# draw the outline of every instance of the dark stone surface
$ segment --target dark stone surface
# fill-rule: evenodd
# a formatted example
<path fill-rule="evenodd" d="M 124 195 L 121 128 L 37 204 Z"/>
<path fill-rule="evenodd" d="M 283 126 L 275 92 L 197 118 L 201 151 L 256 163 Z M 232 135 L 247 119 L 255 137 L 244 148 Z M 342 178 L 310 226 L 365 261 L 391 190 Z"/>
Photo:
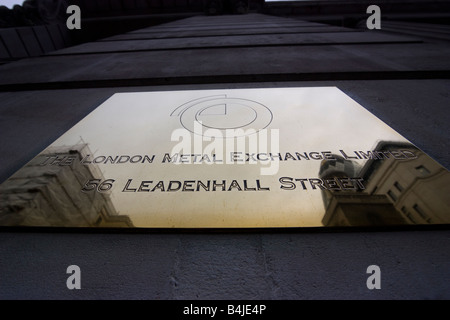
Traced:
<path fill-rule="evenodd" d="M 60 49 L 65 47 L 65 45 L 63 37 L 57 24 L 49 24 L 51 25 L 46 25 L 46 27 L 51 38 L 56 49 Z"/>
<path fill-rule="evenodd" d="M 45 26 L 35 26 L 33 28 L 39 42 L 44 52 L 47 52 L 55 50 L 52 40 Z"/>
<path fill-rule="evenodd" d="M 446 247 L 450 245 L 449 232 L 436 231 L 432 232 L 393 232 L 328 234 L 212 234 L 181 235 L 167 234 L 133 234 L 129 235 L 111 234 L 106 235 L 54 233 L 50 234 L 28 233 L 24 234 L 0 233 L 0 254 L 8 259 L 1 259 L 2 282 L 1 299 L 179 299 L 231 300 L 278 299 L 287 300 L 310 299 L 448 299 L 448 282 L 445 277 L 450 266 L 448 256 L 429 247 Z M 81 268 L 81 290 L 68 290 L 65 285 L 67 279 L 66 268 L 74 263 Z M 381 270 L 381 290 L 367 290 L 367 266 L 377 264 Z"/>
<path fill-rule="evenodd" d="M 147 51 L 165 50 L 191 48 L 206 48 L 252 47 L 267 47 L 269 42 L 271 46 L 295 46 L 318 45 L 363 44 L 398 43 L 419 42 L 418 38 L 403 36 L 395 36 L 375 33 L 369 36 L 365 33 L 361 32 L 343 32 L 335 33 L 321 32 L 320 34 L 314 33 L 309 33 L 266 35 L 254 35 L 250 38 L 247 36 L 230 36 L 204 37 L 187 37 L 181 38 L 176 41 L 172 39 L 156 39 L 148 40 L 140 39 L 137 41 L 132 36 L 128 42 L 123 35 L 120 42 L 114 41 L 104 41 L 84 44 L 58 51 L 54 55 L 67 54 L 83 54 L 104 52 Z"/>
<path fill-rule="evenodd" d="M 10 54 L 13 58 L 23 58 L 28 56 L 28 54 L 16 30 L 14 29 L 0 29 L 0 35 Z"/>
<path fill-rule="evenodd" d="M 0 59 L 6 59 L 10 58 L 10 55 L 6 47 L 0 39 Z"/>
<path fill-rule="evenodd" d="M 20 36 L 27 51 L 29 56 L 37 56 L 42 55 L 43 51 L 34 33 L 32 28 L 18 28 L 16 29 Z"/>

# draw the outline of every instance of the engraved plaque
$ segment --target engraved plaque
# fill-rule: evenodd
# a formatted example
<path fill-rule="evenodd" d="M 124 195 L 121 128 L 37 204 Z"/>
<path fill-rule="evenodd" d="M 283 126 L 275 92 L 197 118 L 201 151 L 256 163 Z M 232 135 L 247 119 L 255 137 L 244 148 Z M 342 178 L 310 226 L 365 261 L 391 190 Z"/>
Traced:
<path fill-rule="evenodd" d="M 57 140 L 0 186 L 0 226 L 102 227 L 135 228 L 253 228 L 441 225 L 450 223 L 450 176 L 447 170 L 334 86 L 310 88 L 284 88 L 122 93 L 115 94 Z"/>

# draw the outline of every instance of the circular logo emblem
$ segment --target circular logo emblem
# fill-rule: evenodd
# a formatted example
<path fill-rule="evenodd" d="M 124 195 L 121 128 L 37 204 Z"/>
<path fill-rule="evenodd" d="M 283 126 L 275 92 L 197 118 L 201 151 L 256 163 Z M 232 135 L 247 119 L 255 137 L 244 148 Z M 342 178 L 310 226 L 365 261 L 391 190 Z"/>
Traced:
<path fill-rule="evenodd" d="M 252 100 L 239 98 L 232 98 L 225 95 L 219 95 L 217 96 L 211 96 L 193 100 L 181 105 L 172 112 L 171 116 L 176 116 L 180 117 L 180 122 L 183 127 L 193 133 L 209 137 L 213 136 L 218 137 L 213 134 L 208 134 L 208 129 L 220 130 L 222 137 L 228 138 L 233 137 L 244 136 L 256 133 L 265 128 L 272 122 L 273 116 L 272 111 L 262 104 Z M 201 133 L 194 129 L 200 127 L 201 126 Z"/>

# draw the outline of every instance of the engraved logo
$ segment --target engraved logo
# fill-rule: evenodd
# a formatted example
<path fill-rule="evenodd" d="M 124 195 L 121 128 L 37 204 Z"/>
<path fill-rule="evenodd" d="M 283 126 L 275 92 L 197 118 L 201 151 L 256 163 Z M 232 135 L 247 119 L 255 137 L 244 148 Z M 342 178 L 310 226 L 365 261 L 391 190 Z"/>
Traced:
<path fill-rule="evenodd" d="M 258 102 L 247 99 L 227 97 L 227 95 L 214 95 L 192 100 L 176 108 L 171 114 L 171 116 L 178 116 L 183 127 L 194 134 L 198 134 L 199 130 L 193 130 L 200 125 L 204 130 L 200 131 L 202 136 L 211 137 L 207 129 L 213 129 L 221 131 L 223 137 L 230 138 L 249 135 L 257 132 L 268 127 L 272 121 L 273 115 L 269 108 Z"/>

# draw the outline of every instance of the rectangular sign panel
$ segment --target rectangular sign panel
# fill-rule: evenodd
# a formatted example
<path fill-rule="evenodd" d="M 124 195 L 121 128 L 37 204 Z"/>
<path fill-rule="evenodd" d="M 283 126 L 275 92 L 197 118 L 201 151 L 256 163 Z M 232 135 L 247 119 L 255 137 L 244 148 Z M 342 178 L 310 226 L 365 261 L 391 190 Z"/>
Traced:
<path fill-rule="evenodd" d="M 448 224 L 450 220 L 450 176 L 448 171 L 337 88 L 333 87 L 285 88 L 122 93 L 115 94 L 57 140 L 0 186 L 0 226 L 106 227 L 143 228 L 256 228 L 430 225 Z"/>

